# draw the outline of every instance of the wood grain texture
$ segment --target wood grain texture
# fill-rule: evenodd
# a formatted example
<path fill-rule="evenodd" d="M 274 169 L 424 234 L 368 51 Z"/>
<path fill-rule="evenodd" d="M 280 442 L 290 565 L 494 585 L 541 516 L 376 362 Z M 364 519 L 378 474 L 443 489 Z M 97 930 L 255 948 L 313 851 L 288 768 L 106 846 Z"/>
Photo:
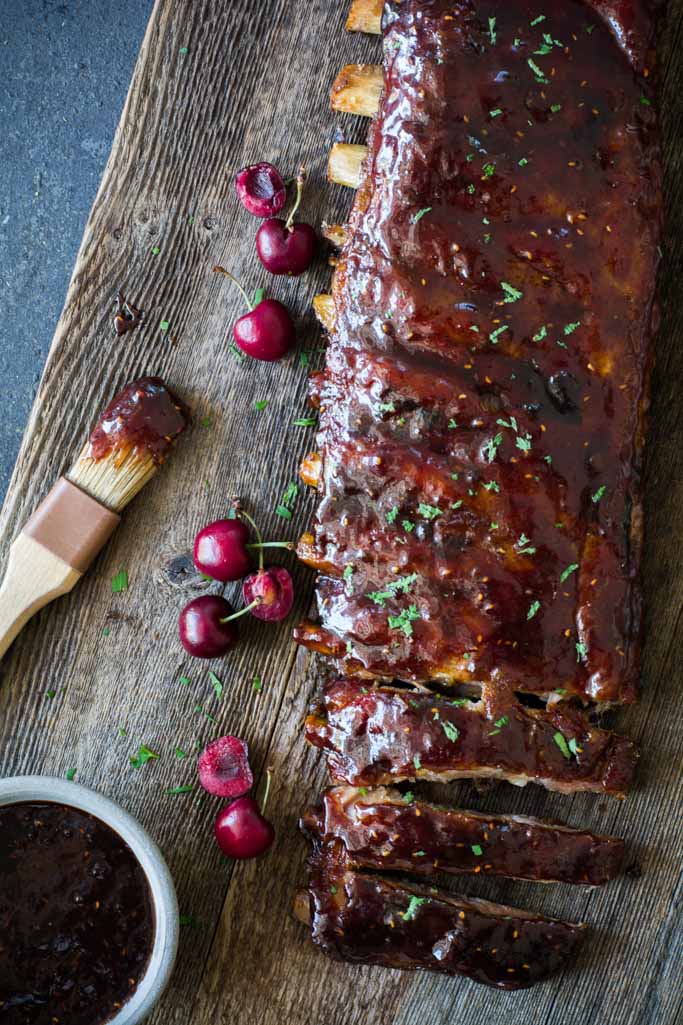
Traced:
<path fill-rule="evenodd" d="M 300 350 L 319 360 L 320 332 L 309 304 L 330 286 L 323 256 L 314 273 L 293 281 L 267 280 L 252 250 L 256 223 L 233 199 L 232 172 L 253 159 L 273 159 L 289 174 L 303 161 L 312 171 L 303 213 L 316 223 L 342 221 L 351 201 L 347 190 L 325 183 L 326 158 L 333 140 L 362 144 L 367 122 L 329 111 L 329 88 L 343 64 L 378 61 L 379 40 L 344 32 L 347 0 L 230 0 L 157 0 L 115 142 L 90 219 L 0 522 L 3 564 L 11 541 L 58 474 L 71 464 L 97 414 L 121 385 L 141 373 L 161 374 L 194 406 L 196 425 L 131 509 L 109 546 L 74 592 L 35 617 L 4 661 L 0 705 L 0 774 L 78 772 L 77 779 L 109 794 L 142 819 L 169 858 L 183 912 L 197 921 L 185 929 L 172 987 L 150 1020 L 157 1025 L 493 1025 L 673 1025 L 679 1012 L 680 758 L 677 745 L 683 596 L 683 431 L 678 381 L 682 379 L 683 139 L 681 132 L 683 0 L 672 1 L 663 47 L 668 226 L 662 290 L 663 325 L 657 347 L 648 456 L 645 582 L 649 612 L 642 701 L 610 719 L 643 746 L 640 785 L 625 802 L 499 787 L 481 794 L 467 782 L 449 789 L 449 800 L 462 806 L 564 819 L 572 825 L 624 835 L 640 871 L 594 893 L 521 882 L 458 880 L 457 889 L 593 925 L 578 964 L 563 976 L 526 993 L 504 994 L 462 982 L 333 964 L 318 953 L 291 914 L 293 892 L 304 876 L 305 845 L 296 832 L 297 815 L 324 785 L 323 759 L 303 743 L 302 720 L 321 666 L 290 643 L 291 624 L 306 611 L 312 592 L 312 573 L 297 566 L 298 603 L 291 621 L 277 628 L 245 622 L 240 648 L 212 667 L 226 687 L 219 702 L 208 679 L 208 666 L 182 657 L 175 624 L 181 605 L 209 586 L 196 575 L 186 554 L 195 531 L 238 493 L 271 537 L 297 537 L 310 520 L 314 497 L 302 486 L 291 524 L 273 514 L 281 495 L 314 443 L 311 431 L 291 425 L 306 409 L 306 372 L 298 354 L 278 365 L 241 364 L 226 349 L 226 330 L 241 310 L 239 295 L 210 272 L 216 262 L 293 304 L 303 317 Z M 237 732 L 249 740 L 259 777 L 267 763 L 276 769 L 270 809 L 278 831 L 276 846 L 267 859 L 233 866 L 219 857 L 210 838 L 217 802 L 207 795 L 168 796 L 166 788 L 194 780 L 194 747 L 218 732 Z M 145 327 L 119 341 L 111 332 L 112 301 L 119 286 L 147 314 Z M 162 756 L 136 771 L 128 760 L 143 742 Z M 123 567 L 130 576 L 130 590 L 112 595 L 110 580 Z M 173 756 L 176 744 L 192 755 L 183 761 Z M 270 405 L 258 414 L 253 401 L 267 398 Z M 256 673 L 264 682 L 260 694 L 251 685 Z"/>

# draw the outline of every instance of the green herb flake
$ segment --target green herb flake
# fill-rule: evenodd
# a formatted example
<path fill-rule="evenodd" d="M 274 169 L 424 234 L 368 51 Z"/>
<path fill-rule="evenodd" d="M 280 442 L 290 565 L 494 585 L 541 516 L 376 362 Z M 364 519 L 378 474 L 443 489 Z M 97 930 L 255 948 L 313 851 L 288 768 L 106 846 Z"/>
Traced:
<path fill-rule="evenodd" d="M 588 653 L 586 645 L 582 642 L 577 642 L 575 646 L 577 656 L 576 661 L 578 662 L 585 661 Z"/>
<path fill-rule="evenodd" d="M 275 511 L 278 516 L 287 520 L 291 520 L 292 516 L 291 507 L 298 497 L 298 485 L 294 482 L 290 482 L 283 495 L 280 504 L 276 507 Z"/>
<path fill-rule="evenodd" d="M 511 416 L 509 421 L 507 421 L 502 418 L 496 419 L 496 424 L 505 428 L 513 430 L 516 432 L 518 431 L 518 427 L 516 419 L 514 416 Z"/>
<path fill-rule="evenodd" d="M 255 411 L 260 412 L 266 409 L 269 403 L 269 399 L 264 399 L 262 400 L 256 400 L 254 403 L 254 407 Z"/>
<path fill-rule="evenodd" d="M 563 583 L 580 567 L 575 563 L 570 565 L 566 568 L 562 572 L 560 576 L 560 582 Z"/>
<path fill-rule="evenodd" d="M 497 40 L 496 27 L 496 17 L 488 17 L 488 27 L 489 37 L 491 45 L 495 45 Z"/>
<path fill-rule="evenodd" d="M 500 492 L 500 485 L 495 481 L 491 481 L 487 482 L 484 482 L 483 486 L 486 491 L 498 493 Z"/>
<path fill-rule="evenodd" d="M 260 675 L 255 675 L 252 681 L 252 689 L 256 694 L 261 693 L 263 685 L 262 683 L 262 679 Z"/>
<path fill-rule="evenodd" d="M 471 195 L 475 193 L 475 185 L 471 183 L 472 184 L 469 184 L 467 188 L 467 192 Z"/>
<path fill-rule="evenodd" d="M 448 424 L 448 429 L 457 429 L 457 423 L 455 419 L 454 418 L 450 418 Z"/>
<path fill-rule="evenodd" d="M 488 335 L 490 341 L 494 344 L 496 343 L 498 339 L 505 331 L 509 330 L 509 325 L 502 325 Z"/>
<path fill-rule="evenodd" d="M 415 770 L 419 771 L 421 767 L 421 759 L 419 754 L 415 754 L 413 758 L 413 762 Z"/>
<path fill-rule="evenodd" d="M 580 325 L 580 322 L 573 322 L 564 326 L 563 332 L 565 336 L 569 336 L 569 335 L 573 334 Z"/>
<path fill-rule="evenodd" d="M 535 342 L 538 342 L 544 339 L 547 335 L 547 329 L 544 324 L 534 336 L 532 340 Z"/>
<path fill-rule="evenodd" d="M 412 623 L 421 618 L 416 606 L 411 604 L 407 609 L 405 609 L 397 616 L 388 616 L 388 622 L 390 629 L 400 629 L 408 639 L 413 636 L 413 630 Z"/>
<path fill-rule="evenodd" d="M 176 746 L 174 750 L 175 757 L 180 760 L 184 760 L 188 757 L 187 753 L 180 747 Z"/>
<path fill-rule="evenodd" d="M 651 102 L 646 96 L 642 95 L 641 95 L 639 99 L 640 104 L 646 106 L 652 106 Z"/>
<path fill-rule="evenodd" d="M 518 436 L 516 439 L 516 447 L 524 452 L 529 452 L 531 449 L 531 436 L 527 434 L 523 436 Z"/>
<path fill-rule="evenodd" d="M 576 738 L 572 737 L 568 742 L 568 746 L 571 753 L 576 757 L 578 757 L 580 750 L 577 743 Z"/>
<path fill-rule="evenodd" d="M 523 167 L 527 166 L 529 162 L 528 158 L 524 157 L 522 157 L 518 162 L 518 166 Z"/>
<path fill-rule="evenodd" d="M 184 686 L 189 686 L 191 681 L 190 680 L 187 676 L 183 676 L 179 677 L 179 683 Z"/>
<path fill-rule="evenodd" d="M 157 760 L 160 756 L 144 745 L 140 745 L 137 755 L 131 755 L 130 758 L 131 765 L 137 770 L 151 760 Z"/>
<path fill-rule="evenodd" d="M 169 795 L 178 795 L 191 793 L 195 788 L 191 785 L 183 785 L 167 789 L 166 793 Z"/>
<path fill-rule="evenodd" d="M 344 569 L 343 574 L 343 579 L 347 581 L 353 576 L 354 570 L 354 566 L 350 564 L 347 564 Z"/>
<path fill-rule="evenodd" d="M 179 49 L 179 53 L 182 55 L 186 55 L 188 52 L 188 46 L 184 46 Z"/>
<path fill-rule="evenodd" d="M 161 251 L 159 246 L 155 246 L 151 248 L 151 253 L 156 256 L 160 254 Z"/>
<path fill-rule="evenodd" d="M 224 686 L 221 681 L 213 671 L 209 671 L 209 678 L 215 691 L 217 698 L 221 699 L 223 694 Z"/>
<path fill-rule="evenodd" d="M 541 84 L 547 84 L 548 81 L 543 72 L 535 62 L 531 58 L 527 58 L 527 63 L 530 68 L 534 74 L 537 82 Z"/>
<path fill-rule="evenodd" d="M 531 27 L 533 27 L 545 20 L 546 16 L 541 14 L 529 22 Z"/>
<path fill-rule="evenodd" d="M 509 724 L 509 718 L 506 714 L 494 722 L 494 729 L 488 733 L 489 736 L 494 736 L 501 732 L 502 728 Z"/>
<path fill-rule="evenodd" d="M 541 607 L 540 601 L 534 601 L 530 606 L 526 616 L 528 622 L 535 617 Z"/>
<path fill-rule="evenodd" d="M 481 846 L 477 844 L 471 846 L 472 853 L 478 857 L 482 856 L 483 850 Z"/>
<path fill-rule="evenodd" d="M 492 463 L 496 457 L 497 451 L 502 443 L 503 439 L 502 433 L 498 433 L 492 438 L 487 441 L 483 449 L 483 453 L 488 463 Z"/>
<path fill-rule="evenodd" d="M 400 912 L 401 916 L 405 922 L 412 921 L 416 918 L 419 907 L 427 902 L 428 898 L 412 895 L 410 898 L 407 910 L 404 912 Z"/>
<path fill-rule="evenodd" d="M 606 486 L 602 484 L 598 489 L 592 496 L 592 502 L 596 504 L 601 500 L 604 495 L 606 491 Z"/>
<path fill-rule="evenodd" d="M 489 111 L 489 115 L 491 118 L 495 118 L 503 113 L 503 110 L 500 108 L 496 108 Z"/>
<path fill-rule="evenodd" d="M 56 691 L 54 690 L 47 690 L 46 695 L 47 699 L 52 700 L 53 700 L 56 695 Z"/>
<path fill-rule="evenodd" d="M 565 759 L 569 760 L 571 756 L 571 753 L 564 736 L 559 731 L 554 734 L 553 739 Z"/>
<path fill-rule="evenodd" d="M 386 515 L 386 519 L 389 524 L 393 524 L 398 516 L 399 510 L 397 506 L 394 506 Z"/>
<path fill-rule="evenodd" d="M 451 509 L 453 510 L 457 510 L 462 507 L 463 503 L 463 499 L 461 499 L 451 504 Z"/>
<path fill-rule="evenodd" d="M 495 164 L 491 163 L 488 163 L 483 166 L 483 173 L 484 177 L 489 178 L 493 176 L 495 172 Z"/>
<path fill-rule="evenodd" d="M 110 636 L 110 628 L 106 627 L 102 629 L 102 634 L 105 638 L 106 637 Z"/>
<path fill-rule="evenodd" d="M 415 529 L 415 525 L 412 521 L 405 519 L 402 522 L 402 526 L 406 531 L 410 533 Z"/>
<path fill-rule="evenodd" d="M 112 593 L 120 593 L 128 589 L 128 573 L 124 570 L 122 570 L 114 576 L 111 582 L 111 587 Z"/>
<path fill-rule="evenodd" d="M 73 781 L 77 773 L 77 768 L 69 768 L 65 774 L 65 778 L 69 781 Z"/>
<path fill-rule="evenodd" d="M 303 418 L 298 418 L 292 421 L 294 426 L 307 427 L 312 427 L 316 426 L 317 422 L 317 417 L 301 417 Z"/>
<path fill-rule="evenodd" d="M 560 104 L 552 104 L 550 108 L 551 112 L 553 113 L 557 113 L 562 109 L 562 105 Z"/>
<path fill-rule="evenodd" d="M 418 223 L 422 218 L 434 208 L 428 207 L 422 209 L 415 213 L 411 219 L 411 223 L 414 225 Z"/>
<path fill-rule="evenodd" d="M 399 593 L 407 594 L 412 586 L 419 578 L 418 573 L 414 573 L 396 579 L 396 580 L 387 584 L 383 591 L 373 592 L 365 595 L 378 605 L 383 606 L 385 601 L 395 596 Z"/>
<path fill-rule="evenodd" d="M 412 791 L 407 791 L 403 796 L 404 801 L 409 804 L 414 803 L 414 795 Z"/>
<path fill-rule="evenodd" d="M 163 332 L 167 332 L 170 326 L 170 322 L 166 320 L 162 320 L 159 325 L 159 329 Z"/>
<path fill-rule="evenodd" d="M 449 741 L 456 742 L 459 736 L 459 730 L 451 723 L 446 721 L 442 721 L 441 724 L 444 731 Z"/>
<path fill-rule="evenodd" d="M 429 520 L 434 520 L 443 512 L 437 507 L 424 503 L 420 503 L 418 506 L 418 513 L 423 517 Z"/>

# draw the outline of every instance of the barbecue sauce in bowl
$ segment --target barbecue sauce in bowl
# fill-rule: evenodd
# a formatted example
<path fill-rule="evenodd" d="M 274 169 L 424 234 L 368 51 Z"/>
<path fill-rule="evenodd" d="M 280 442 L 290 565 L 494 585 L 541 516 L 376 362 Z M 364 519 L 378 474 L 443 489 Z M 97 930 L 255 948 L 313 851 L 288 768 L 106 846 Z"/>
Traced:
<path fill-rule="evenodd" d="M 137 987 L 145 973 L 152 951 L 156 929 L 150 888 L 144 872 L 130 847 L 112 828 L 86 812 L 62 804 L 42 802 L 25 802 L 0 807 L 0 1025 L 101 1025 L 113 1018 Z"/>

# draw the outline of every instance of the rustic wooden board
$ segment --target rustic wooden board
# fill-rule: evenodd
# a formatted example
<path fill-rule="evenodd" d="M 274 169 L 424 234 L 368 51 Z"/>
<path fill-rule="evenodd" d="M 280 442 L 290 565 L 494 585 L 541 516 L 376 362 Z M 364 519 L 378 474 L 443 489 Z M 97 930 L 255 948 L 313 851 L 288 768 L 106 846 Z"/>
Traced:
<path fill-rule="evenodd" d="M 11 540 L 56 476 L 71 464 L 96 414 L 120 384 L 141 373 L 161 373 L 193 403 L 198 422 L 162 473 L 127 512 L 122 528 L 75 593 L 46 610 L 30 625 L 5 661 L 0 699 L 0 775 L 78 771 L 77 779 L 114 797 L 142 819 L 165 851 L 178 888 L 182 911 L 197 921 L 185 929 L 172 987 L 151 1020 L 159 1025 L 391 1025 L 528 1025 L 672 1025 L 678 1013 L 681 935 L 675 907 L 680 874 L 680 776 L 677 744 L 683 592 L 683 439 L 679 385 L 682 376 L 683 140 L 681 132 L 683 0 L 673 0 L 663 42 L 668 231 L 662 288 L 663 326 L 657 349 L 648 464 L 646 578 L 649 619 L 642 702 L 613 718 L 643 745 L 641 784 L 626 802 L 500 787 L 483 795 L 467 784 L 451 787 L 450 799 L 484 809 L 539 814 L 626 836 L 638 869 L 606 890 L 591 893 L 496 880 L 462 883 L 463 890 L 590 922 L 594 928 L 575 968 L 526 994 L 501 994 L 469 983 L 336 965 L 319 955 L 290 913 L 292 893 L 303 877 L 304 846 L 296 830 L 297 815 L 323 784 L 322 759 L 302 742 L 302 717 L 316 685 L 316 666 L 289 641 L 291 625 L 311 601 L 313 579 L 301 566 L 296 571 L 299 600 L 291 622 L 274 630 L 253 621 L 244 625 L 242 646 L 213 668 L 226 686 L 222 701 L 213 694 L 206 665 L 183 658 L 176 635 L 176 616 L 187 599 L 205 589 L 186 556 L 192 537 L 201 524 L 224 511 L 229 495 L 241 495 L 272 537 L 296 536 L 309 520 L 314 500 L 302 490 L 291 525 L 274 515 L 275 506 L 312 442 L 311 432 L 291 424 L 305 409 L 306 372 L 297 355 L 276 366 L 239 363 L 226 350 L 226 329 L 239 312 L 239 297 L 210 272 L 218 260 L 255 285 L 267 283 L 252 250 L 255 223 L 233 200 L 232 172 L 252 159 L 272 159 L 288 170 L 306 162 L 313 180 L 304 211 L 314 220 L 342 218 L 351 197 L 323 182 L 327 147 L 340 132 L 349 141 L 363 141 L 364 123 L 328 112 L 327 91 L 342 63 L 378 60 L 379 41 L 343 33 L 348 0 L 157 0 L 114 145 L 90 219 L 0 522 L 3 560 Z M 249 738 L 259 773 L 269 763 L 276 773 L 270 809 L 278 830 L 277 846 L 265 860 L 234 866 L 219 858 L 210 836 L 217 803 L 206 795 L 168 796 L 166 788 L 194 780 L 193 759 L 176 760 L 174 750 L 231 730 Z M 330 279 L 322 259 L 315 272 L 298 281 L 268 282 L 274 295 L 287 298 L 302 315 L 301 350 L 316 358 L 322 340 L 309 311 L 310 300 Z M 146 327 L 121 341 L 111 335 L 111 300 L 119 286 L 147 312 Z M 128 761 L 141 742 L 163 757 L 135 771 Z M 130 590 L 112 596 L 110 580 L 121 567 L 129 570 Z M 271 399 L 265 412 L 254 412 L 254 399 Z M 251 687 L 256 673 L 264 680 L 261 694 Z"/>

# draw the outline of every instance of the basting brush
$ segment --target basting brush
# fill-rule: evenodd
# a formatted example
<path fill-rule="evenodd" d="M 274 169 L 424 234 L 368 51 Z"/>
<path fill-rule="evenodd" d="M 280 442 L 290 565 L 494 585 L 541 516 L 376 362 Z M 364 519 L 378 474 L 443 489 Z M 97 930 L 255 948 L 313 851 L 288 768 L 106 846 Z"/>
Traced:
<path fill-rule="evenodd" d="M 6 573 L 0 591 L 0 658 L 5 653 L 23 627 L 36 612 L 54 599 L 71 591 L 119 524 L 121 512 L 155 474 L 174 442 L 187 426 L 189 415 L 185 406 L 165 385 L 161 379 L 148 377 L 131 382 L 117 395 L 104 412 L 77 460 L 69 472 L 58 481 L 11 545 Z"/>

